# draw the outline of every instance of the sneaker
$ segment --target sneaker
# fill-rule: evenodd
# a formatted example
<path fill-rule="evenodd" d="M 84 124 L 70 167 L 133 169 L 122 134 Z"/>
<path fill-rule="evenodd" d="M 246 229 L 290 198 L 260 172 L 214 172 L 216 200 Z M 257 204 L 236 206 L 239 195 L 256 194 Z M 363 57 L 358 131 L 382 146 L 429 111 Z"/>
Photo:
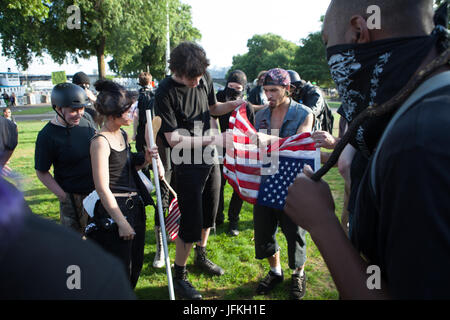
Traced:
<path fill-rule="evenodd" d="M 189 300 L 201 300 L 202 298 L 201 294 L 194 288 L 192 284 L 188 281 L 186 277 L 180 279 L 176 278 L 173 279 L 173 283 L 175 294 L 176 294 L 178 298 Z"/>
<path fill-rule="evenodd" d="M 294 274 L 292 275 L 291 284 L 291 299 L 294 300 L 301 300 L 304 296 L 306 292 L 306 273 L 304 273 L 302 277 L 298 274 Z"/>
<path fill-rule="evenodd" d="M 260 282 L 255 292 L 259 295 L 263 295 L 267 294 L 278 284 L 283 282 L 284 278 L 284 274 L 278 275 L 273 272 L 274 271 L 269 271 L 269 272 L 266 277 L 262 280 Z"/>
<path fill-rule="evenodd" d="M 206 252 L 205 248 L 197 247 L 195 249 L 195 256 L 194 265 L 206 272 L 213 275 L 222 276 L 225 272 L 222 268 L 215 264 L 210 260 L 206 257 Z"/>

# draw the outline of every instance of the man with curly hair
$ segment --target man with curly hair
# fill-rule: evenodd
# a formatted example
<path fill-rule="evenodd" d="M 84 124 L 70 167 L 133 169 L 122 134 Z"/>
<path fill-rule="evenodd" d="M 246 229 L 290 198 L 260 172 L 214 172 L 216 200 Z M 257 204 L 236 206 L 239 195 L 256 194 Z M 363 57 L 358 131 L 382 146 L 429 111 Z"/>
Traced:
<path fill-rule="evenodd" d="M 224 275 L 224 270 L 208 259 L 206 255 L 206 247 L 210 230 L 214 223 L 219 203 L 221 175 L 217 159 L 215 146 L 223 146 L 227 133 L 208 135 L 208 131 L 215 128 L 215 121 L 211 121 L 211 115 L 219 116 L 229 113 L 244 102 L 243 100 L 230 101 L 223 103 L 217 102 L 211 77 L 207 71 L 209 64 L 204 49 L 192 42 L 183 42 L 172 51 L 170 57 L 170 68 L 172 75 L 161 82 L 155 96 L 155 114 L 162 118 L 161 132 L 166 143 L 171 149 L 171 158 L 174 165 L 174 173 L 181 217 L 179 235 L 176 241 L 176 254 L 174 268 L 174 289 L 178 296 L 189 299 L 201 299 L 202 297 L 187 279 L 186 263 L 192 248 L 195 242 L 195 265 L 206 272 L 215 275 Z"/>

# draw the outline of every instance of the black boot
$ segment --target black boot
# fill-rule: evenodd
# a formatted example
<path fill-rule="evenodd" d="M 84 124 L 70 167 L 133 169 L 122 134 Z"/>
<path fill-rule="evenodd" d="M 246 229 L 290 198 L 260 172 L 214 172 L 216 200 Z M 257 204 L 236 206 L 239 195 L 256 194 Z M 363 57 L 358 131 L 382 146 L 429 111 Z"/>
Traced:
<path fill-rule="evenodd" d="M 181 267 L 175 264 L 174 265 L 174 276 L 173 280 L 174 290 L 176 294 L 179 298 L 190 300 L 201 300 L 202 298 L 201 294 L 199 293 L 187 279 L 187 271 L 185 266 Z"/>
<path fill-rule="evenodd" d="M 195 249 L 195 259 L 194 264 L 198 267 L 210 274 L 215 275 L 221 276 L 225 273 L 223 269 L 215 264 L 206 257 L 206 248 L 204 247 L 196 246 Z"/>

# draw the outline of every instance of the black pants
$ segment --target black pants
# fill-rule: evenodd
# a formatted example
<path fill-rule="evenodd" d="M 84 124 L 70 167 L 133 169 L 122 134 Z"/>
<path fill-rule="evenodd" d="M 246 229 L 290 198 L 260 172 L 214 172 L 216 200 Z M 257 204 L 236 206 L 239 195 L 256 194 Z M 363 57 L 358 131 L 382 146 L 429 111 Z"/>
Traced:
<path fill-rule="evenodd" d="M 228 215 L 229 222 L 233 223 L 237 223 L 239 220 L 239 215 L 243 204 L 243 200 L 240 197 L 234 190 L 229 204 Z M 227 182 L 225 178 L 222 173 L 223 171 L 223 165 L 220 165 L 221 179 L 221 185 L 219 202 L 219 206 L 217 214 L 216 221 L 224 221 L 224 191 L 226 183 Z"/>
<path fill-rule="evenodd" d="M 143 264 L 144 258 L 145 235 L 146 225 L 146 221 L 145 208 L 142 201 L 139 196 L 132 197 L 134 205 L 133 209 L 129 209 L 126 204 L 127 197 L 117 197 L 116 199 L 123 214 L 135 231 L 136 234 L 133 240 L 124 240 L 120 238 L 117 225 L 114 223 L 109 230 L 104 229 L 96 220 L 98 229 L 88 234 L 88 237 L 96 242 L 106 251 L 112 254 L 121 260 L 129 277 L 132 288 L 134 289 L 138 281 Z M 95 215 L 101 217 L 110 217 L 101 203 L 96 209 Z"/>
<path fill-rule="evenodd" d="M 181 165 L 175 167 L 176 184 L 178 197 L 178 203 L 181 214 L 179 237 L 186 243 L 194 243 L 200 241 L 202 229 L 211 228 L 214 224 L 219 202 L 220 184 L 220 171 L 218 165 L 207 166 L 197 165 Z"/>

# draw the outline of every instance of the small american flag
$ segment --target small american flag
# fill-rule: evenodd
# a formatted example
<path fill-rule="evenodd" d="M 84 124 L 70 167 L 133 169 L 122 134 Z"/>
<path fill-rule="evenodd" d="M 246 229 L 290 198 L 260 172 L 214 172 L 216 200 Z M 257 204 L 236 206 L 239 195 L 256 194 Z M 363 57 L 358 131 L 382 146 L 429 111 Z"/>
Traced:
<path fill-rule="evenodd" d="M 179 209 L 178 204 L 177 198 L 174 198 L 171 203 L 169 207 L 169 213 L 165 221 L 167 233 L 170 240 L 173 241 L 178 237 L 179 226 L 180 226 L 181 213 Z"/>
<path fill-rule="evenodd" d="M 227 148 L 224 164 L 224 176 L 230 184 L 242 199 L 252 204 L 258 204 L 282 210 L 284 206 L 289 186 L 293 183 L 298 174 L 302 172 L 303 166 L 308 163 L 314 171 L 320 167 L 320 151 L 316 148 L 310 133 L 305 133 L 282 139 L 263 150 L 251 143 L 250 137 L 258 132 L 252 125 L 247 118 L 245 105 L 242 105 L 231 114 L 229 125 L 233 133 L 233 142 L 234 148 Z"/>

